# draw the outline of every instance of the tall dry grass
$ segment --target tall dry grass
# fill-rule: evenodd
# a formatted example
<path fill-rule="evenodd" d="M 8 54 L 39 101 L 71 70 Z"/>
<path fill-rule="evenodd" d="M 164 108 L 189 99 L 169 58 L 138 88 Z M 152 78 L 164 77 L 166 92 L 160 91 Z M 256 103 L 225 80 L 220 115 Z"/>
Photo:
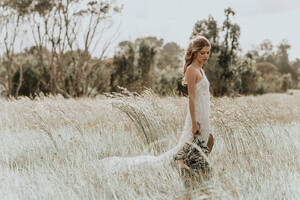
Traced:
<path fill-rule="evenodd" d="M 114 173 L 106 173 L 98 164 L 103 157 L 120 156 L 158 155 L 170 149 L 176 145 L 180 137 L 188 107 L 187 97 L 160 97 L 148 89 L 140 96 L 125 91 L 121 94 L 115 94 L 110 97 L 101 96 L 94 99 L 83 98 L 77 99 L 65 99 L 60 96 L 41 96 L 34 101 L 24 97 L 17 100 L 0 100 L 0 161 L 1 165 L 0 178 L 0 199 L 7 199 L 195 199 L 209 198 L 218 199 L 297 199 L 300 195 L 300 161 L 299 157 L 300 123 L 300 93 L 288 94 L 271 94 L 255 97 L 254 96 L 233 98 L 211 98 L 211 117 L 212 129 L 215 139 L 215 145 L 209 158 L 213 168 L 212 179 L 193 180 L 187 188 L 186 181 L 176 170 L 169 166 L 158 168 L 150 166 L 146 169 L 125 170 Z"/>

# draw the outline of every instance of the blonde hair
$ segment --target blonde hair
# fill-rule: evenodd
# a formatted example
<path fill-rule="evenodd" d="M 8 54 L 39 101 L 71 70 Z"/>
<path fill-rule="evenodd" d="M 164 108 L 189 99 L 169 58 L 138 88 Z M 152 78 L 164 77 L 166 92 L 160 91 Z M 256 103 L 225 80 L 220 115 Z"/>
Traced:
<path fill-rule="evenodd" d="M 187 68 L 193 61 L 196 53 L 202 49 L 204 47 L 211 47 L 211 45 L 207 38 L 203 36 L 198 36 L 190 42 L 186 50 L 184 59 L 185 59 L 184 65 L 183 74 L 184 75 L 185 75 Z M 185 76 L 184 76 L 183 75 L 182 83 L 183 86 L 186 83 Z"/>

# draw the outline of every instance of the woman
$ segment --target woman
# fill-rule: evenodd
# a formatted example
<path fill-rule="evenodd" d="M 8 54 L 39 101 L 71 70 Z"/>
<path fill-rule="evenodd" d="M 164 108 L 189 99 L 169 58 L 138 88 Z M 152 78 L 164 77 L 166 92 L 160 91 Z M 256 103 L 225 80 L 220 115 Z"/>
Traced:
<path fill-rule="evenodd" d="M 210 133 L 210 123 L 209 119 L 210 111 L 210 102 L 209 83 L 205 74 L 202 68 L 203 64 L 207 63 L 210 53 L 210 43 L 204 36 L 199 36 L 190 43 L 186 51 L 185 57 L 184 72 L 183 70 L 184 77 L 183 84 L 187 82 L 188 87 L 189 105 L 189 111 L 185 123 L 183 133 L 180 140 L 192 140 L 194 144 L 198 145 L 207 156 L 211 151 L 214 143 L 213 137 Z M 207 169 L 208 164 L 205 159 L 198 150 L 190 145 L 185 145 L 182 149 L 175 154 L 174 159 L 181 166 L 179 167 L 186 166 L 192 169 L 200 169 L 204 171 Z"/>
<path fill-rule="evenodd" d="M 192 129 L 193 137 L 195 137 L 196 132 L 199 130 L 200 136 L 207 146 L 210 152 L 213 146 L 213 135 L 209 134 L 210 128 L 209 116 L 210 114 L 209 83 L 205 74 L 202 68 L 204 63 L 206 64 L 210 55 L 210 43 L 204 36 L 199 36 L 190 43 L 187 49 L 185 57 L 184 72 L 184 76 L 183 85 L 186 81 L 188 86 L 189 106 L 189 110 L 191 118 L 192 124 Z M 197 118 L 203 125 L 203 134 L 200 129 L 200 128 L 197 124 Z"/>
<path fill-rule="evenodd" d="M 179 164 L 183 162 L 185 165 L 190 157 L 186 156 L 187 143 L 189 143 L 195 139 L 201 142 L 200 146 L 208 156 L 213 146 L 213 138 L 210 133 L 210 124 L 209 120 L 210 108 L 210 102 L 209 83 L 203 70 L 202 69 L 203 64 L 207 63 L 210 53 L 210 43 L 204 36 L 199 36 L 190 43 L 186 51 L 184 69 L 184 77 L 183 84 L 187 82 L 189 98 L 188 112 L 186 116 L 184 128 L 178 144 L 172 149 L 158 156 L 145 156 L 129 157 L 125 158 L 121 157 L 112 157 L 103 159 L 100 161 L 104 169 L 111 171 L 117 171 L 126 168 L 132 168 L 142 166 L 149 164 L 153 166 L 159 166 L 162 164 L 172 164 L 175 160 Z M 192 154 L 197 156 L 202 154 Z"/>

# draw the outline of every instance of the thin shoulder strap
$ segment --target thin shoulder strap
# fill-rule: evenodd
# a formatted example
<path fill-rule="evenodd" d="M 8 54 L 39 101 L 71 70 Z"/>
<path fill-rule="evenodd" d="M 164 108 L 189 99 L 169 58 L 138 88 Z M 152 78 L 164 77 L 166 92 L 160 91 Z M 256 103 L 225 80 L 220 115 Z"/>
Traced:
<path fill-rule="evenodd" d="M 205 76 L 205 74 L 202 68 L 199 69 L 202 71 L 202 75 Z"/>

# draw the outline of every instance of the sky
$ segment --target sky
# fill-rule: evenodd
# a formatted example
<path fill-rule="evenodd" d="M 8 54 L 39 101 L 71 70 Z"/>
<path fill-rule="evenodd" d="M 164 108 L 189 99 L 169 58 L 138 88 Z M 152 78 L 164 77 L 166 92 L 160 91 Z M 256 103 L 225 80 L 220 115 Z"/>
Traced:
<path fill-rule="evenodd" d="M 110 47 L 109 54 L 113 54 L 119 42 L 126 40 L 134 41 L 135 39 L 140 37 L 155 36 L 159 39 L 164 39 L 165 42 L 175 42 L 183 48 L 187 47 L 191 33 L 195 24 L 198 20 L 207 19 L 210 13 L 217 21 L 220 27 L 225 19 L 224 12 L 224 8 L 231 7 L 236 13 L 232 19 L 232 23 L 236 23 L 241 27 L 240 46 L 244 53 L 258 45 L 265 39 L 269 39 L 275 47 L 284 39 L 288 41 L 291 46 L 289 51 L 290 61 L 300 58 L 300 0 L 204 0 L 117 0 L 118 4 L 123 4 L 124 8 L 120 15 L 115 16 L 115 26 L 106 34 L 111 36 L 118 28 L 118 36 L 114 41 Z"/>
<path fill-rule="evenodd" d="M 123 3 L 123 8 L 122 12 L 114 16 L 114 26 L 102 35 L 103 39 L 92 55 L 96 57 L 100 55 L 103 42 L 113 39 L 107 53 L 107 57 L 112 57 L 117 47 L 119 42 L 126 40 L 134 41 L 136 39 L 142 37 L 154 36 L 159 39 L 163 39 L 165 43 L 170 42 L 175 42 L 184 49 L 187 47 L 191 33 L 196 22 L 203 19 L 207 19 L 210 14 L 214 17 L 220 28 L 225 18 L 224 13 L 224 9 L 230 7 L 235 11 L 235 15 L 231 19 L 233 23 L 237 23 L 241 27 L 240 46 L 243 54 L 262 43 L 264 39 L 269 39 L 272 43 L 274 47 L 278 46 L 283 39 L 287 40 L 291 47 L 288 52 L 290 61 L 294 61 L 296 58 L 300 58 L 300 0 L 116 0 L 117 4 L 122 5 Z M 28 34 L 23 45 L 26 47 L 33 45 L 33 40 L 32 35 Z M 0 42 L 0 54 L 4 53 L 4 48 Z M 17 41 L 16 47 L 20 46 L 20 41 Z M 21 51 L 17 47 L 16 52 Z M 82 28 L 84 30 L 85 21 Z"/>

